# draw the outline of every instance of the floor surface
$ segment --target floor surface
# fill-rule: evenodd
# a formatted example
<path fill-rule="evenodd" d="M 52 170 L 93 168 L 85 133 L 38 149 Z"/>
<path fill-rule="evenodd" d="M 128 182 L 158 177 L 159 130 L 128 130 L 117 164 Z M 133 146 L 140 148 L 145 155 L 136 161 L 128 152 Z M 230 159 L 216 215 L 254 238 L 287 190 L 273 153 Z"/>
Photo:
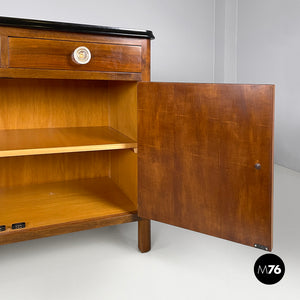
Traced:
<path fill-rule="evenodd" d="M 144 255 L 137 251 L 137 222 L 48 238 L 0 246 L 0 300 L 71 300 L 115 299 L 119 300 L 132 299 L 152 300 L 169 299 L 232 299 L 285 299 L 292 300 L 300 299 L 300 220 L 299 216 L 300 206 L 300 174 L 276 165 L 275 170 L 274 211 L 274 246 L 273 253 L 279 255 L 285 263 L 286 271 L 284 278 L 277 284 L 270 286 L 264 285 L 257 281 L 253 273 L 253 267 L 257 258 L 267 252 L 220 239 L 156 222 L 152 222 L 152 250 Z"/>

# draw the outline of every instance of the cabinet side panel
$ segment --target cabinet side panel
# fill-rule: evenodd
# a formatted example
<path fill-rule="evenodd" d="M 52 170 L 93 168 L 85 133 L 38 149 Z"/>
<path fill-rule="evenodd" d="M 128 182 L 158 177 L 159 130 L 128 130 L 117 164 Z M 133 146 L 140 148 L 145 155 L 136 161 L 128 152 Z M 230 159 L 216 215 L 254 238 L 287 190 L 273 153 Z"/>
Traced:
<path fill-rule="evenodd" d="M 137 139 L 137 83 L 123 82 L 108 82 L 109 92 L 109 125 L 129 137 L 136 141 Z M 111 151 L 111 178 L 122 190 L 135 205 L 137 205 L 137 154 L 132 150 L 124 150 L 120 151 Z"/>
<path fill-rule="evenodd" d="M 130 150 L 119 150 L 117 151 L 111 151 L 111 171 L 110 169 L 111 178 L 126 195 L 137 207 L 137 154 Z"/>
<path fill-rule="evenodd" d="M 140 217 L 159 221 L 252 246 L 259 244 L 271 250 L 272 246 L 273 132 L 273 116 L 274 86 L 268 85 L 187 84 L 159 83 L 139 83 L 138 88 L 138 143 L 139 147 L 138 160 L 139 199 L 138 213 Z"/>
<path fill-rule="evenodd" d="M 142 81 L 150 81 L 151 79 L 151 75 L 150 71 L 151 65 L 150 63 L 151 59 L 151 41 L 149 40 L 142 40 Z"/>
<path fill-rule="evenodd" d="M 109 93 L 107 95 L 108 99 L 109 111 L 109 125 L 134 140 L 138 139 L 137 138 L 137 83 L 123 82 L 108 82 Z"/>

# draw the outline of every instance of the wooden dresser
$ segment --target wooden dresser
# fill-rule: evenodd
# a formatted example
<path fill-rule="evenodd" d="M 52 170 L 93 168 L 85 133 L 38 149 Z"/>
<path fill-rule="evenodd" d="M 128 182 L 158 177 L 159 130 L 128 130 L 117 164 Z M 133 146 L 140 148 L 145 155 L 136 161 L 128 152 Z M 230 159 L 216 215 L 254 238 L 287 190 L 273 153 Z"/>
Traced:
<path fill-rule="evenodd" d="M 273 135 L 274 85 L 195 84 L 150 82 L 150 41 L 155 36 L 149 31 L 0 17 L 0 164 L 0 244 L 4 244 L 128 222 L 138 221 L 139 249 L 143 252 L 150 250 L 150 219 L 163 222 L 270 251 L 272 247 Z"/>

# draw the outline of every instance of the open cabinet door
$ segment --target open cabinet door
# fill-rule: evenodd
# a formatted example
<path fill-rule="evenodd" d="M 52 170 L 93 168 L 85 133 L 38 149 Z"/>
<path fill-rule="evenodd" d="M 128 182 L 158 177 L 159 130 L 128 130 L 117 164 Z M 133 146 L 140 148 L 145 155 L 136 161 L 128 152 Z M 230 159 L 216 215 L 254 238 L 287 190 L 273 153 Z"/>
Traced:
<path fill-rule="evenodd" d="M 162 222 L 271 251 L 272 247 L 272 201 L 273 179 L 273 126 L 274 104 L 274 85 L 195 84 L 142 82 L 138 84 L 138 216 Z"/>

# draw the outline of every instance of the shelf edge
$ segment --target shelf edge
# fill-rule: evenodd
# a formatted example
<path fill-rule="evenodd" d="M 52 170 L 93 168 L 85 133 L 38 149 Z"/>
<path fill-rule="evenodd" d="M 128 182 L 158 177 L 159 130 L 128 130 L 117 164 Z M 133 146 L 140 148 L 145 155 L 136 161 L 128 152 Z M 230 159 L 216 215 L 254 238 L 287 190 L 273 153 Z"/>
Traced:
<path fill-rule="evenodd" d="M 64 223 L 54 224 L 45 226 L 30 228 L 26 228 L 13 231 L 13 230 L 5 232 L 0 232 L 0 245 L 35 239 L 40 238 L 80 231 L 97 228 L 125 223 L 133 222 L 138 220 L 137 214 L 136 210 L 132 212 L 124 213 L 116 215 L 109 216 L 75 221 Z"/>
<path fill-rule="evenodd" d="M 113 150 L 132 149 L 137 148 L 137 143 L 123 143 L 121 144 L 111 144 L 99 145 L 77 146 L 63 147 L 45 148 L 41 148 L 14 150 L 6 150 L 0 151 L 0 158 L 3 157 L 8 157 L 25 156 L 34 155 L 53 154 L 66 153 L 83 152 L 98 151 Z"/>

